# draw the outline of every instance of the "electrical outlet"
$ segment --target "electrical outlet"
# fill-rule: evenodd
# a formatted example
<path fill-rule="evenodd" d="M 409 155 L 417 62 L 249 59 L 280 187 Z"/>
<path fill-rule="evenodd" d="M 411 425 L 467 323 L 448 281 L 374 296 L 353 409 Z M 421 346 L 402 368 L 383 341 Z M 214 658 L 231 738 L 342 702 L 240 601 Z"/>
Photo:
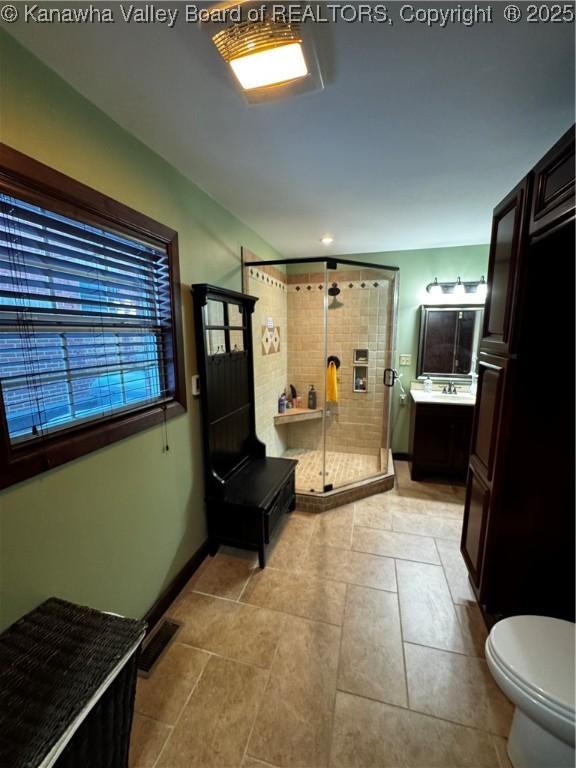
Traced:
<path fill-rule="evenodd" d="M 399 357 L 399 365 L 402 366 L 410 366 L 412 362 L 412 355 L 410 354 L 400 354 Z"/>

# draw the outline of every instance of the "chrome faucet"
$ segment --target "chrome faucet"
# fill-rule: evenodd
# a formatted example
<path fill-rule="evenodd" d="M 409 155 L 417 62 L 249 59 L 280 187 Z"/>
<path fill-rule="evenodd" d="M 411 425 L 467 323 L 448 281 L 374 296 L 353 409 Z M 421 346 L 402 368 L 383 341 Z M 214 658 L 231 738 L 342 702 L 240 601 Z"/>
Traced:
<path fill-rule="evenodd" d="M 442 389 L 443 394 L 451 394 L 456 395 L 457 393 L 457 389 L 453 382 L 451 380 L 448 384 L 444 386 L 443 391 Z"/>

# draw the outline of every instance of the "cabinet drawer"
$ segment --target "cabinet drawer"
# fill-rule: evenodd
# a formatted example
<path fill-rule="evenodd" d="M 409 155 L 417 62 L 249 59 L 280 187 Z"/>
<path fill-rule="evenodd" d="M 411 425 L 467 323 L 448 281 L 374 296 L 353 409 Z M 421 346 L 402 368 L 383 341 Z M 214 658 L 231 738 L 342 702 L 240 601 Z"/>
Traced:
<path fill-rule="evenodd" d="M 494 209 L 487 279 L 488 289 L 484 319 L 482 346 L 495 354 L 506 354 L 513 351 L 514 341 L 514 317 L 519 286 L 519 262 L 525 238 L 526 210 L 531 178 L 527 177 Z"/>
<path fill-rule="evenodd" d="M 265 512 L 264 517 L 264 526 L 265 542 L 268 543 L 271 535 L 276 525 L 283 514 L 289 511 L 292 506 L 295 495 L 295 485 L 294 472 L 290 477 L 286 480 L 268 508 Z"/>
<path fill-rule="evenodd" d="M 530 224 L 530 236 L 537 236 L 561 223 L 575 214 L 575 152 L 574 127 L 572 127 L 545 156 L 534 169 L 534 188 Z"/>
<path fill-rule="evenodd" d="M 492 481 L 496 449 L 498 440 L 500 420 L 506 373 L 508 363 L 506 359 L 488 355 L 481 353 L 478 363 L 478 381 L 477 398 L 471 446 L 471 454 L 473 461 L 483 472 L 488 481 Z"/>
<path fill-rule="evenodd" d="M 468 480 L 465 507 L 461 547 L 461 551 L 473 581 L 477 588 L 481 587 L 482 569 L 490 500 L 490 491 L 479 476 L 471 469 L 468 476 Z"/>

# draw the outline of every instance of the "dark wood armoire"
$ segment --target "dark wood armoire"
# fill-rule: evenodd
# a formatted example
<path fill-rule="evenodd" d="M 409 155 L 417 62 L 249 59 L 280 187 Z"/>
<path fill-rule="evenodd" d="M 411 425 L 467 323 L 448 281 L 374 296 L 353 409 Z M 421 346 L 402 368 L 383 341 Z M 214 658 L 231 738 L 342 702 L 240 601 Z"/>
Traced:
<path fill-rule="evenodd" d="M 267 457 L 265 445 L 257 438 L 255 422 L 254 375 L 252 340 L 252 315 L 257 298 L 205 284 L 192 285 L 194 308 L 196 349 L 201 391 L 200 396 L 203 433 L 205 492 L 209 543 L 212 554 L 223 544 L 258 551 L 260 567 L 265 567 L 267 545 L 274 529 L 283 513 L 293 511 L 295 503 L 295 460 Z"/>
<path fill-rule="evenodd" d="M 574 234 L 575 230 L 574 131 L 572 127 L 494 210 L 488 272 L 489 287 L 479 358 L 478 392 L 473 427 L 461 548 L 479 602 L 488 620 L 527 613 L 574 620 Z"/>

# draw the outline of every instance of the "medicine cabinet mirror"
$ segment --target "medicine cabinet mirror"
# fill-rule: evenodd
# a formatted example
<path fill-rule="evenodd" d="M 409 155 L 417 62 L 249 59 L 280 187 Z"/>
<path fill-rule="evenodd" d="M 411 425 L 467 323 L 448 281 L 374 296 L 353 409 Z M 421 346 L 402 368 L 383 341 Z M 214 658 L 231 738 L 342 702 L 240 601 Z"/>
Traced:
<path fill-rule="evenodd" d="M 435 379 L 468 379 L 475 370 L 482 325 L 483 308 L 472 305 L 452 306 L 422 305 L 421 312 L 420 332 L 417 377 L 421 379 L 428 377 Z"/>

